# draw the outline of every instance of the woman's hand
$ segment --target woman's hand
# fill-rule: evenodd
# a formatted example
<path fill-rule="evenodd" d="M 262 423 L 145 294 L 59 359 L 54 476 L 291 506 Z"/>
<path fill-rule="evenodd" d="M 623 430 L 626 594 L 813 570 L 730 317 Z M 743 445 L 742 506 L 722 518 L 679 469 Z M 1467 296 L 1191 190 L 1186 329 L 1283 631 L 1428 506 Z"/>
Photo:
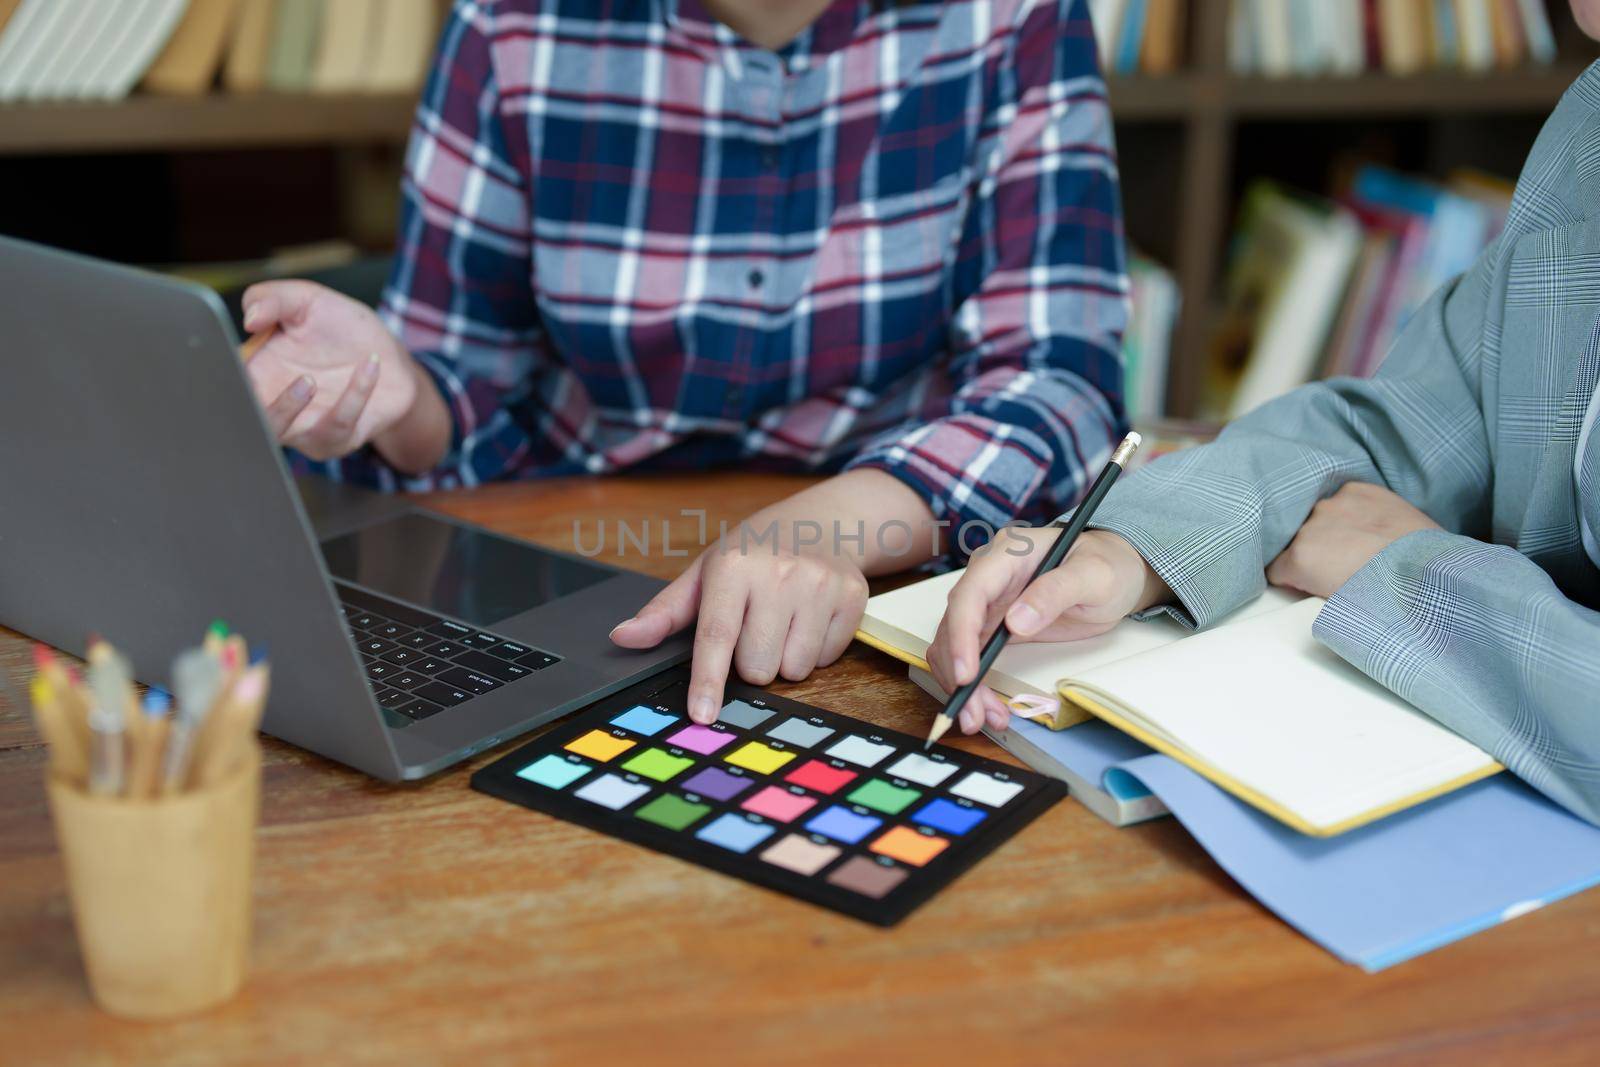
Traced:
<path fill-rule="evenodd" d="M 940 549 L 929 509 L 918 494 L 895 477 L 871 468 L 841 473 L 761 511 L 701 554 L 685 573 L 611 633 L 612 642 L 630 649 L 650 648 L 698 619 L 689 694 L 689 713 L 695 721 L 709 725 L 719 715 L 730 667 L 751 684 L 766 685 L 779 676 L 795 682 L 836 660 L 848 647 L 865 607 L 868 593 L 866 576 L 907 569 L 933 556 Z M 914 531 L 921 525 L 930 536 L 914 535 L 900 552 L 901 538 L 879 536 L 891 523 Z"/>
<path fill-rule="evenodd" d="M 1353 481 L 1317 503 L 1293 540 L 1268 567 L 1266 576 L 1271 584 L 1322 597 L 1329 597 L 1390 544 L 1413 532 L 1440 527 L 1427 515 L 1386 487 Z"/>
<path fill-rule="evenodd" d="M 804 680 L 815 668 L 829 665 L 846 651 L 867 601 L 867 580 L 853 559 L 825 545 L 794 549 L 790 538 L 746 545 L 736 531 L 703 552 L 687 570 L 631 618 L 612 630 L 612 641 L 625 648 L 649 648 L 698 619 L 688 702 L 689 717 L 702 725 L 717 721 L 731 664 L 750 683 L 764 686 L 780 676 L 789 681 Z"/>
<path fill-rule="evenodd" d="M 420 473 L 436 466 L 449 444 L 450 415 L 430 377 L 389 332 L 370 308 L 325 287 L 305 281 L 280 281 L 255 285 L 244 293 L 244 325 L 253 336 L 246 370 L 277 440 L 318 461 L 342 457 L 371 442 L 392 465 L 408 473 Z"/>
<path fill-rule="evenodd" d="M 926 656 L 932 673 L 948 693 L 973 679 L 983 644 L 1004 619 L 1015 641 L 1063 641 L 1083 639 L 1106 632 L 1131 613 L 1172 599 L 1170 590 L 1126 540 L 1108 531 L 1085 531 L 1061 565 L 1030 584 L 1029 579 L 1060 532 L 1057 528 L 1007 527 L 975 555 L 947 599 L 947 609 Z M 958 716 L 963 733 L 976 733 L 986 720 L 993 729 L 1006 729 L 1010 712 L 1002 698 L 981 685 Z"/>

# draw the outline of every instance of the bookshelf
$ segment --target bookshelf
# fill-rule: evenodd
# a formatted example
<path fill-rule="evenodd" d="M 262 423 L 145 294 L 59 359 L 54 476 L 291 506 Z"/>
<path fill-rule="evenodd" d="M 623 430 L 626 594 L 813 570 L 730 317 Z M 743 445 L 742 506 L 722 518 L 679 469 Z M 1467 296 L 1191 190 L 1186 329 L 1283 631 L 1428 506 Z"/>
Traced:
<path fill-rule="evenodd" d="M 59 103 L 0 106 L 0 155 L 82 154 L 140 152 L 179 152 L 203 149 L 253 149 L 269 147 L 397 142 L 405 137 L 416 102 L 410 94 L 380 95 L 355 94 L 317 95 L 263 93 L 242 95 L 218 94 L 190 97 L 137 95 L 115 104 Z"/>
<path fill-rule="evenodd" d="M 1172 76 L 1112 78 L 1109 91 L 1122 155 L 1126 214 L 1136 238 L 1141 228 L 1161 234 L 1155 253 L 1174 270 L 1183 298 L 1169 373 L 1168 412 L 1177 418 L 1193 414 L 1223 268 L 1241 169 L 1241 142 L 1273 124 L 1324 123 L 1351 125 L 1396 121 L 1436 124 L 1465 120 L 1537 122 L 1594 55 L 1594 45 L 1578 37 L 1562 0 L 1550 4 L 1560 28 L 1561 58 L 1553 65 L 1475 75 L 1433 72 L 1401 77 L 1378 73 L 1341 77 L 1271 79 L 1230 73 L 1227 54 L 1228 0 L 1191 0 L 1186 65 Z M 136 95 L 116 104 L 68 103 L 0 106 L 0 158 L 94 156 L 106 158 L 306 148 L 344 150 L 375 146 L 391 149 L 405 140 L 414 105 L 409 94 L 217 94 L 190 97 Z M 1514 174 L 1519 155 L 1503 164 Z"/>

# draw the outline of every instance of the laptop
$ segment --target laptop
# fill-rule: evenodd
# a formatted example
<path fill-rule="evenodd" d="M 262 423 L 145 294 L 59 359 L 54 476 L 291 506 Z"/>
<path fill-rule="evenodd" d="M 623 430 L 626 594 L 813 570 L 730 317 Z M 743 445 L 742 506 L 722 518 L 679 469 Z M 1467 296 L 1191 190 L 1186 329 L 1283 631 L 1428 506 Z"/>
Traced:
<path fill-rule="evenodd" d="M 211 620 L 220 619 L 269 653 L 274 675 L 262 729 L 276 737 L 392 782 L 423 777 L 688 659 L 692 640 L 684 634 L 642 653 L 615 647 L 608 632 L 663 587 L 656 579 L 500 535 L 413 505 L 403 497 L 291 477 L 237 358 L 237 337 L 217 295 L 199 286 L 0 237 L 0 505 L 0 623 L 59 648 L 82 654 L 92 630 L 127 654 L 140 681 L 165 686 L 174 654 L 197 643 Z"/>

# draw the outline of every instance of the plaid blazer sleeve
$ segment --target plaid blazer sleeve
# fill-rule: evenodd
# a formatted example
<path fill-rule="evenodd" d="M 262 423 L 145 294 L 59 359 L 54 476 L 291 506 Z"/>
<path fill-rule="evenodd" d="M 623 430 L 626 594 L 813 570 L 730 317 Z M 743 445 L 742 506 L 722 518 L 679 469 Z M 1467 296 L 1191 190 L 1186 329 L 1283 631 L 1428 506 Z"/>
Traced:
<path fill-rule="evenodd" d="M 1388 486 L 1449 529 L 1488 534 L 1491 455 L 1481 406 L 1480 341 L 1488 298 L 1499 277 L 1502 254 L 1494 247 L 1464 276 L 1441 289 L 1413 315 L 1376 376 L 1370 380 L 1340 379 L 1306 385 L 1234 422 L 1213 443 L 1160 459 L 1115 485 L 1091 525 L 1123 535 L 1170 585 L 1182 605 L 1164 609 L 1189 626 L 1205 626 L 1263 592 L 1266 566 L 1289 544 L 1315 504 L 1345 483 L 1359 481 Z"/>
<path fill-rule="evenodd" d="M 945 404 L 870 441 L 846 466 L 884 469 L 912 487 L 927 501 L 936 521 L 948 523 L 958 555 L 974 549 L 988 537 L 962 534 L 965 523 L 986 532 L 1019 518 L 1053 514 L 1077 500 L 1108 456 L 1123 427 L 1120 341 L 1127 315 L 1121 214 L 1109 111 L 1084 0 L 1054 0 L 1021 7 L 1025 18 L 1010 37 L 1015 53 L 1000 68 L 998 90 L 981 129 L 989 168 L 980 176 L 955 255 L 949 374 L 955 388 Z"/>
<path fill-rule="evenodd" d="M 1419 531 L 1392 544 L 1335 593 L 1317 619 L 1313 632 L 1321 642 L 1376 680 L 1492 754 L 1516 774 L 1582 818 L 1600 824 L 1600 729 L 1595 706 L 1600 687 L 1600 615 L 1564 597 L 1545 570 L 1512 548 L 1441 531 Z"/>

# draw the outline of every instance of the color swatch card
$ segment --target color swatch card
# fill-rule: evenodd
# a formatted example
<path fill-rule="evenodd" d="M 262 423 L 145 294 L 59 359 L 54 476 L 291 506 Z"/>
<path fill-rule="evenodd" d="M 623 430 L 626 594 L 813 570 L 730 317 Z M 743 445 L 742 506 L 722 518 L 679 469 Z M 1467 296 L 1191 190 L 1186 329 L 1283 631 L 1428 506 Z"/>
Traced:
<path fill-rule="evenodd" d="M 880 925 L 892 925 L 1066 794 L 1062 783 L 1031 772 L 945 748 L 922 754 L 922 740 L 744 686 L 731 685 L 718 722 L 708 727 L 691 723 L 684 709 L 688 669 L 685 665 L 592 706 L 472 776 L 475 789 Z"/>

